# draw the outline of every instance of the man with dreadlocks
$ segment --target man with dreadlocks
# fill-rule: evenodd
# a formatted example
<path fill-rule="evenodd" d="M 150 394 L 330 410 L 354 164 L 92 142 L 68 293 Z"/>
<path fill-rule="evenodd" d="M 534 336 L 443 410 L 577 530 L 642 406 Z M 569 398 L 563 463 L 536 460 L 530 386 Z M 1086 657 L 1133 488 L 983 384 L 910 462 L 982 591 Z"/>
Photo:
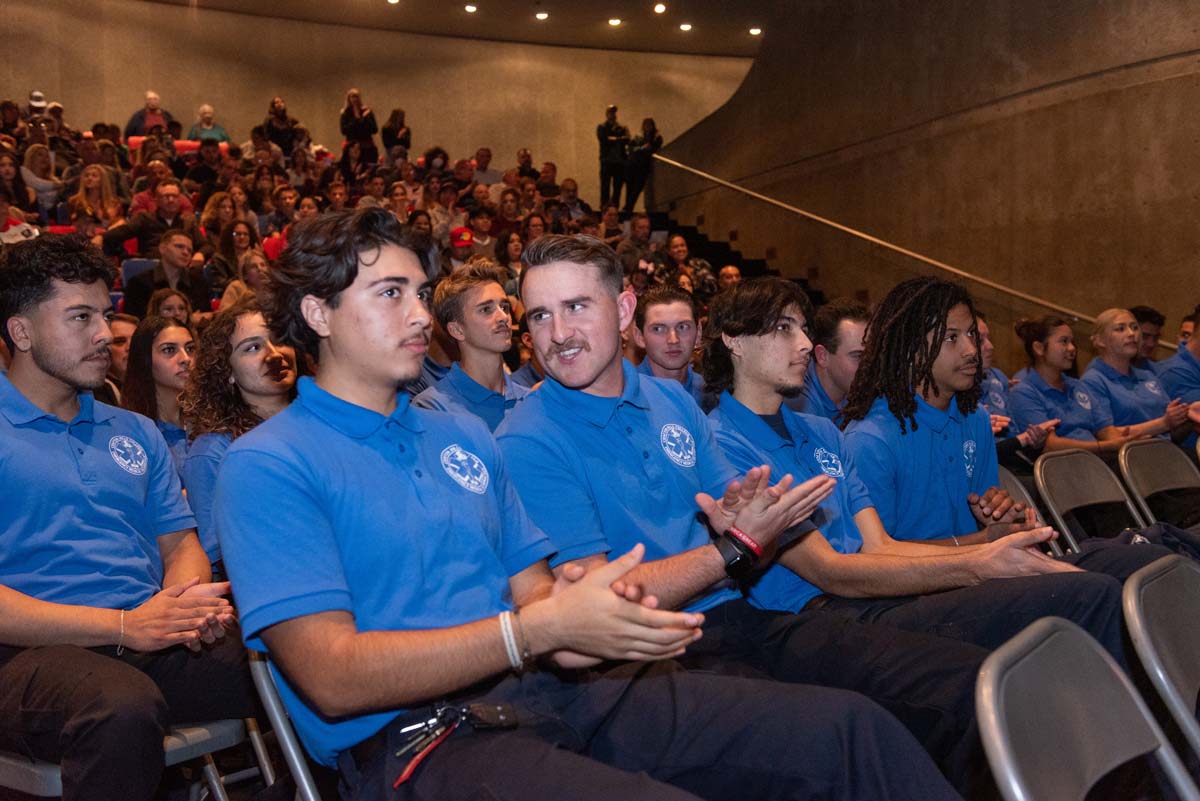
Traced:
<path fill-rule="evenodd" d="M 989 524 L 1012 521 L 1027 513 L 1023 504 L 1016 503 L 999 487 L 997 456 L 988 413 L 979 406 L 982 371 L 978 342 L 977 315 L 970 294 L 958 284 L 930 277 L 917 277 L 898 284 L 878 306 L 868 325 L 863 356 L 843 412 L 846 423 L 846 447 L 886 529 L 897 540 L 921 540 L 931 544 L 959 547 L 987 544 L 1007 531 Z M 1148 542 L 1129 549 L 1111 540 L 1091 538 L 1080 553 L 1064 557 L 1077 566 L 1121 579 L 1171 551 Z"/>

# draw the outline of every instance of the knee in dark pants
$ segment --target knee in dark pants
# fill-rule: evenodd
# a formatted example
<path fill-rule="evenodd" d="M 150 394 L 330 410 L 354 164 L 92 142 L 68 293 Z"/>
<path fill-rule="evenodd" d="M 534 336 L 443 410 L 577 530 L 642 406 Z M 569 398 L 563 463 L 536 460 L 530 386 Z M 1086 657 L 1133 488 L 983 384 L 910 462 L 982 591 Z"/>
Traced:
<path fill-rule="evenodd" d="M 168 727 L 168 709 L 160 691 L 151 679 L 136 669 L 117 662 L 113 670 L 82 677 L 72 693 L 69 705 L 78 711 L 65 723 L 63 734 L 66 742 L 90 738 L 106 750 L 112 750 L 114 759 L 120 760 L 123 753 L 140 762 L 151 752 L 161 762 L 164 736 Z"/>

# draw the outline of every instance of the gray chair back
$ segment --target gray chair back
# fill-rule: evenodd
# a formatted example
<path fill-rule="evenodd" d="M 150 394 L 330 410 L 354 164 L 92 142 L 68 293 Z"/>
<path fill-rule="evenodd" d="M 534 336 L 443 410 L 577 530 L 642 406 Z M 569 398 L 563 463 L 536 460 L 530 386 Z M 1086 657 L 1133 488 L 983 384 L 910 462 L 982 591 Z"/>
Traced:
<path fill-rule="evenodd" d="M 1014 500 L 1022 503 L 1034 510 L 1040 523 L 1045 524 L 1037 504 L 1025 485 L 1021 482 L 1019 478 L 1001 464 L 998 468 L 1001 488 L 1005 490 Z M 1064 551 L 1057 539 L 1048 542 L 1048 549 L 1053 556 L 1062 556 Z"/>
<path fill-rule="evenodd" d="M 1123 445 L 1119 452 L 1118 463 L 1122 476 L 1145 520 L 1152 523 L 1158 521 L 1147 501 L 1151 496 L 1162 491 L 1200 487 L 1200 470 L 1179 447 L 1166 439 L 1149 439 L 1130 442 Z"/>
<path fill-rule="evenodd" d="M 1067 620 L 1052 617 L 1039 619 L 991 654 L 982 665 L 976 687 L 976 707 L 985 750 L 1000 792 L 1007 801 L 1082 801 L 1090 789 L 1111 770 L 1142 755 L 1153 755 L 1183 801 L 1200 801 L 1200 793 L 1129 679 L 1101 646 L 1083 630 Z"/>
<path fill-rule="evenodd" d="M 1200 725 L 1196 717 L 1196 704 L 1200 691 L 1200 632 L 1195 623 L 1200 616 L 1200 565 L 1185 557 L 1174 555 L 1159 560 L 1137 571 L 1126 582 L 1122 591 L 1125 620 L 1138 656 L 1152 682 L 1195 753 L 1200 754 Z"/>
<path fill-rule="evenodd" d="M 278 693 L 274 678 L 271 674 L 267 657 L 262 653 L 250 651 L 250 667 L 252 679 L 278 740 L 280 747 L 297 788 L 296 798 L 302 801 L 322 801 L 318 790 L 307 764 L 305 754 Z"/>
<path fill-rule="evenodd" d="M 1096 504 L 1117 503 L 1124 505 L 1128 512 L 1129 524 L 1138 528 L 1148 525 L 1126 492 L 1119 479 L 1098 456 L 1079 449 L 1069 449 L 1041 454 L 1034 466 L 1035 480 L 1039 493 L 1049 512 L 1055 526 L 1074 550 L 1078 550 L 1078 539 L 1088 536 L 1091 532 L 1080 532 L 1070 525 L 1068 515 L 1075 510 Z"/>

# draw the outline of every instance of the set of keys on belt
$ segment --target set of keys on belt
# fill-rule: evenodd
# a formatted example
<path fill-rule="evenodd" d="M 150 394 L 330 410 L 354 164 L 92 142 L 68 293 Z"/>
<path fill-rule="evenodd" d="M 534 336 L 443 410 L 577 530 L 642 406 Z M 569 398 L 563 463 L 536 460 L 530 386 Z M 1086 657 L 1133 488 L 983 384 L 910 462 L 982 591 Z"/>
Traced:
<path fill-rule="evenodd" d="M 510 704 L 474 703 L 464 706 L 443 705 L 435 708 L 431 717 L 402 728 L 399 733 L 410 738 L 395 754 L 398 759 L 412 753 L 411 758 L 393 784 L 393 790 L 409 780 L 421 762 L 436 748 L 449 737 L 460 724 L 467 722 L 473 729 L 480 730 L 494 729 L 498 730 L 516 728 L 517 718 L 513 708 Z"/>

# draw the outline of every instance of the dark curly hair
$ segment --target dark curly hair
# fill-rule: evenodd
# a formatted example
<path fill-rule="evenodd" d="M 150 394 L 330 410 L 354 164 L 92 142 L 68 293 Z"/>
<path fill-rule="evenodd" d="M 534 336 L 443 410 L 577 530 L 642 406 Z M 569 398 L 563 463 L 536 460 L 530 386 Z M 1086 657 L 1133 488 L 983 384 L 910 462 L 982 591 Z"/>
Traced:
<path fill-rule="evenodd" d="M 8 321 L 11 317 L 27 313 L 31 308 L 44 302 L 54 293 L 53 282 L 57 280 L 72 284 L 91 284 L 102 281 L 111 290 L 114 278 L 113 272 L 97 248 L 85 239 L 76 235 L 53 235 L 49 234 L 0 248 L 0 334 L 11 351 L 14 346 L 8 332 Z"/>
<path fill-rule="evenodd" d="M 390 212 L 377 207 L 331 212 L 294 223 L 289 233 L 288 245 L 270 272 L 270 296 L 262 302 L 273 337 L 280 343 L 294 346 L 298 352 L 318 358 L 320 339 L 304 319 L 301 309 L 302 299 L 308 295 L 324 300 L 332 307 L 338 307 L 341 292 L 352 285 L 357 276 L 360 260 L 374 261 L 383 245 L 395 245 L 411 251 L 419 259 L 408 232 Z"/>
<path fill-rule="evenodd" d="M 235 439 L 261 423 L 262 419 L 246 401 L 237 385 L 232 380 L 232 340 L 239 318 L 263 312 L 254 293 L 247 293 L 235 303 L 220 310 L 202 331 L 186 387 L 180 398 L 181 413 L 188 421 L 189 442 L 204 433 L 225 433 Z"/>
<path fill-rule="evenodd" d="M 714 297 L 704 332 L 701 369 L 707 387 L 717 392 L 733 388 L 735 374 L 731 353 L 721 337 L 761 336 L 771 332 L 790 307 L 797 306 L 807 321 L 812 315 L 811 302 L 798 284 L 782 278 L 764 277 L 741 282 Z"/>
<path fill-rule="evenodd" d="M 842 413 L 844 422 L 865 418 L 877 397 L 885 398 L 889 409 L 900 423 L 901 434 L 906 433 L 908 424 L 916 431 L 916 394 L 926 394 L 933 388 L 932 367 L 941 349 L 947 326 L 947 318 L 953 307 L 965 305 L 972 319 L 972 332 L 976 331 L 977 314 L 971 297 L 965 288 L 955 283 L 932 277 L 919 277 L 904 281 L 893 288 L 878 306 L 868 323 L 864 336 L 864 351 Z M 981 395 L 980 384 L 983 376 L 982 359 L 976 365 L 975 385 L 969 390 L 955 393 L 955 401 L 964 415 L 974 412 Z"/>

